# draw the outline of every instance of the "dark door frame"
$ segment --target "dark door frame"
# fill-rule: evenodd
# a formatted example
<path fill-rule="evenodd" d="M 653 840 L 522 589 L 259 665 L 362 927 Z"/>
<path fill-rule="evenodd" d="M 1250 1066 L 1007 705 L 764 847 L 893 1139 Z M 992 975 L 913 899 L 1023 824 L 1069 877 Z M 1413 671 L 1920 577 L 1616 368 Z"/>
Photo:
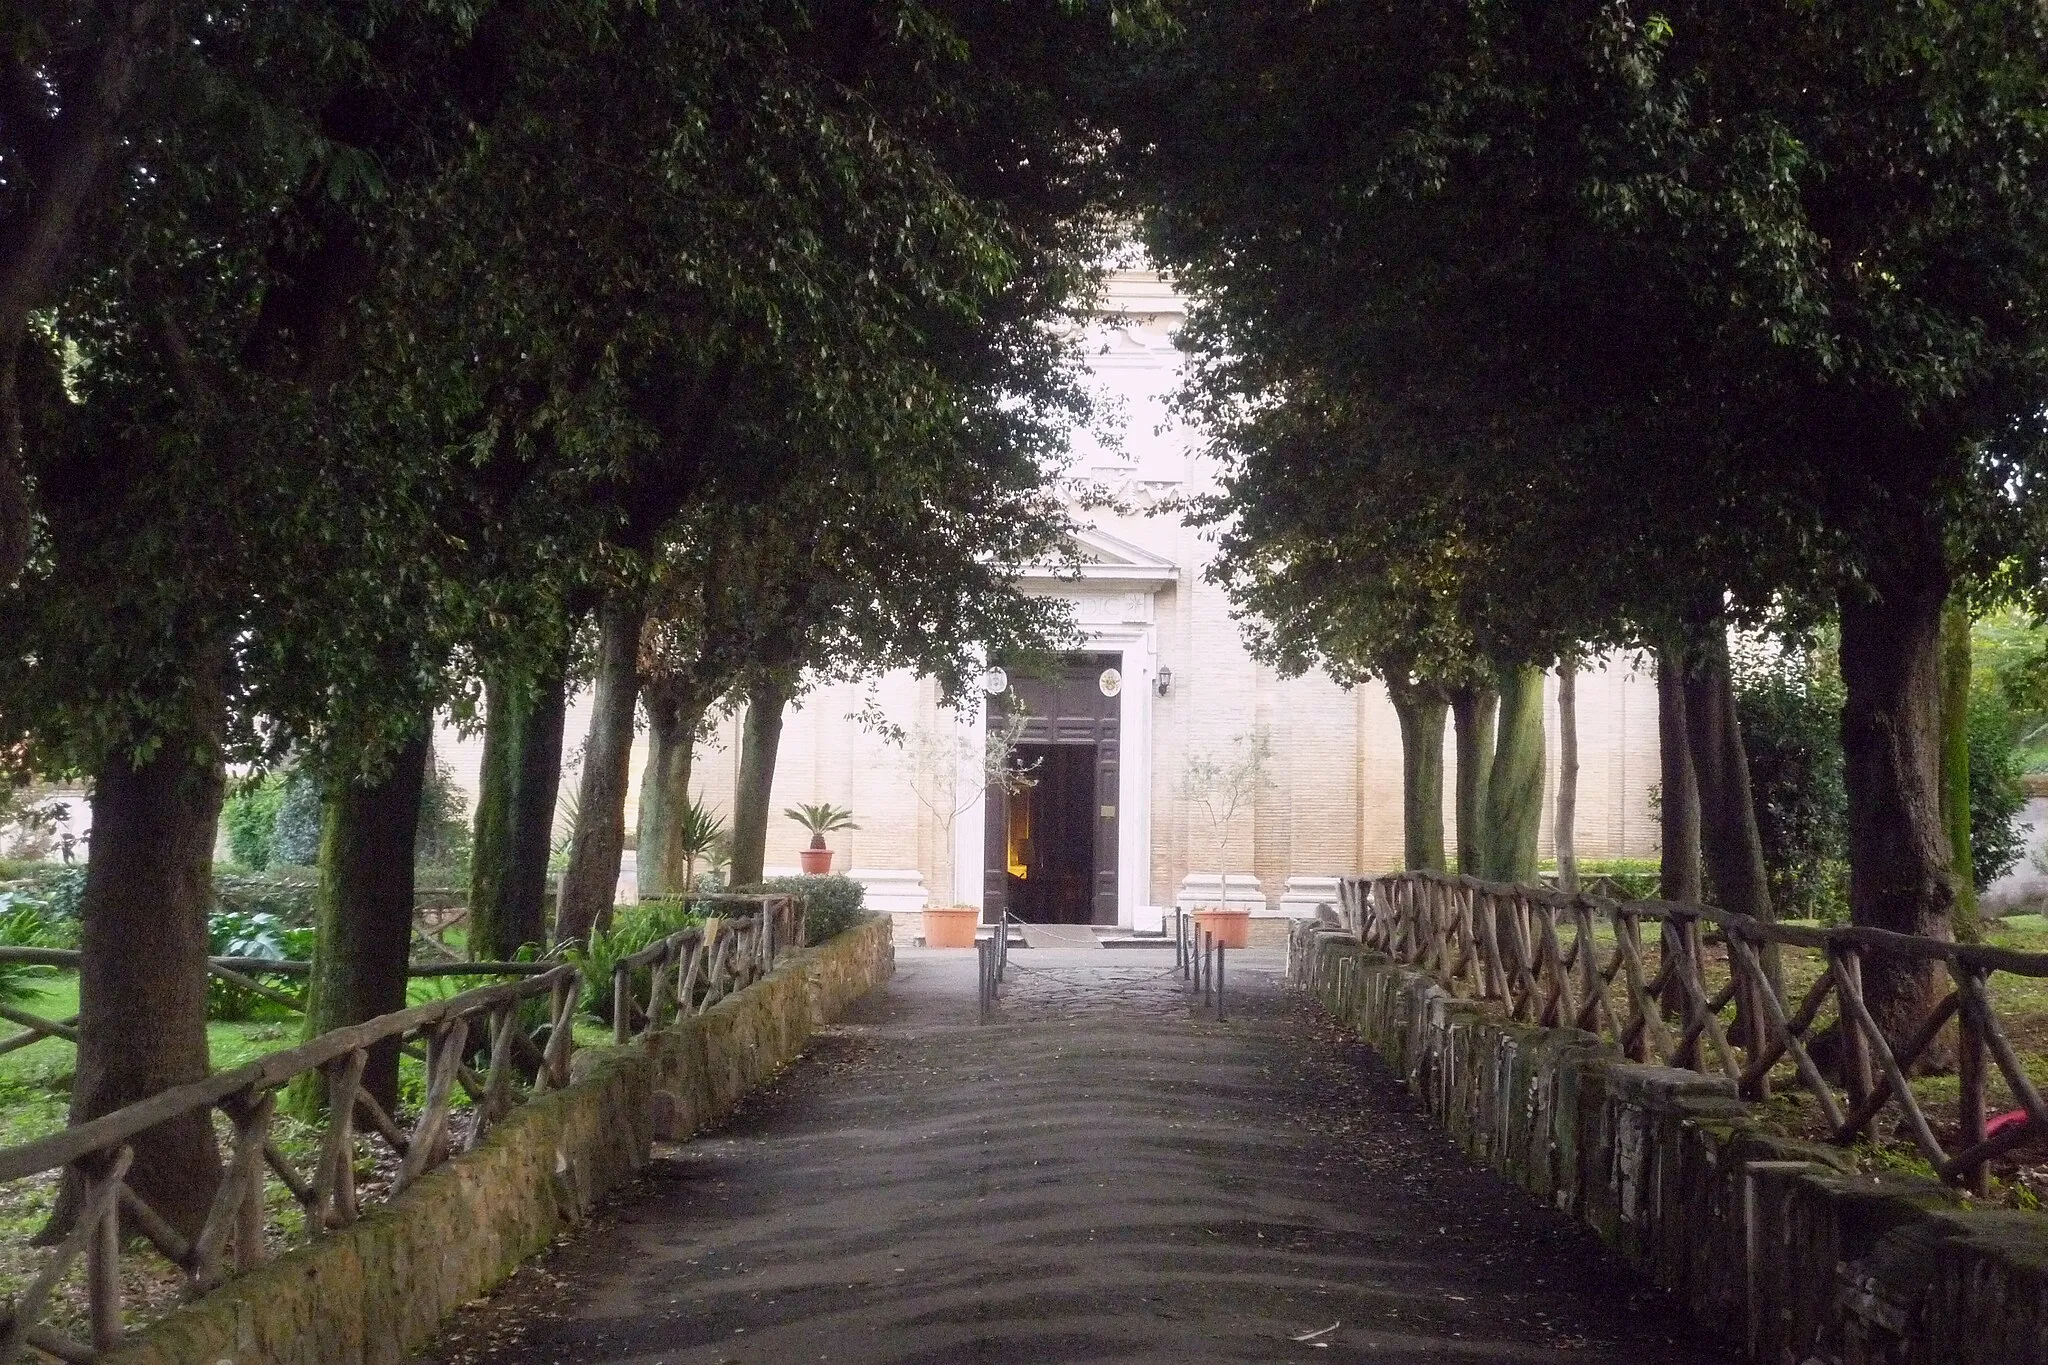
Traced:
<path fill-rule="evenodd" d="M 1118 923 L 1118 892 L 1123 698 L 1103 696 L 1099 681 L 1104 670 L 1121 667 L 1119 655 L 1082 652 L 1063 656 L 1058 671 L 1050 677 L 1016 676 L 1003 694 L 987 699 L 987 722 L 999 725 L 1020 702 L 1027 711 L 1020 744 L 1093 744 L 1096 749 L 1096 789 L 1091 924 L 1112 926 Z M 984 919 L 992 919 L 1009 905 L 1007 858 L 1008 793 L 999 787 L 991 787 L 984 802 L 983 883 Z"/>

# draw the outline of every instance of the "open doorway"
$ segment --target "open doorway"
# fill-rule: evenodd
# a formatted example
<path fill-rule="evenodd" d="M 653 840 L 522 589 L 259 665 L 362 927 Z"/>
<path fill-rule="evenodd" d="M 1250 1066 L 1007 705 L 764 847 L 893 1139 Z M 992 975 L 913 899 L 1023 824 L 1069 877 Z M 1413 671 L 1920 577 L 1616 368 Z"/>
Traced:
<path fill-rule="evenodd" d="M 1035 923 L 1087 924 L 1094 918 L 1096 745 L 1023 744 L 1017 750 L 1017 765 L 1029 776 L 1009 798 L 1005 853 L 1009 909 L 1020 919 Z"/>
<path fill-rule="evenodd" d="M 1020 718 L 1016 762 L 1028 781 L 1011 793 L 992 786 L 985 801 L 984 908 L 991 917 L 1005 911 L 1030 922 L 1113 925 L 1119 921 L 1117 880 L 1121 683 L 1114 656 L 1068 655 L 1051 669 L 1017 672 L 1004 693 L 989 700 L 991 726 Z"/>

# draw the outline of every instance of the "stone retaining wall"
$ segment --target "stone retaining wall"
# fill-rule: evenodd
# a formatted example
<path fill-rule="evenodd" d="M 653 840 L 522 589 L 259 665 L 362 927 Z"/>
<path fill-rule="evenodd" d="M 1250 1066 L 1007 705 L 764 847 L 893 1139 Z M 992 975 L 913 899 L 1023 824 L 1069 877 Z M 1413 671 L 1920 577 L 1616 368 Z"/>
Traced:
<path fill-rule="evenodd" d="M 1457 1000 L 1427 977 L 1361 947 L 1355 938 L 1310 925 L 1297 927 L 1290 945 L 1288 976 L 1382 1056 L 1471 1156 L 1587 1224 L 1655 1281 L 1680 1295 L 1695 1318 L 1769 1365 L 2035 1365 L 2048 1359 L 2048 1215 L 1982 1208 L 1929 1179 L 1855 1174 L 1836 1149 L 1792 1141 L 1769 1129 L 1723 1078 L 1632 1063 L 1584 1031 L 1520 1026 L 1477 1004 Z"/>
<path fill-rule="evenodd" d="M 572 1086 L 518 1107 L 473 1151 L 452 1159 L 349 1228 L 327 1235 L 171 1314 L 102 1360 L 108 1365 L 366 1365 L 401 1362 L 432 1338 L 448 1312 L 492 1288 L 646 1163 L 652 1138 L 681 1139 L 713 1123 L 800 1053 L 814 1030 L 891 975 L 894 963 L 887 919 L 873 919 L 820 947 L 791 954 L 766 978 L 641 1043 L 579 1051 Z"/>

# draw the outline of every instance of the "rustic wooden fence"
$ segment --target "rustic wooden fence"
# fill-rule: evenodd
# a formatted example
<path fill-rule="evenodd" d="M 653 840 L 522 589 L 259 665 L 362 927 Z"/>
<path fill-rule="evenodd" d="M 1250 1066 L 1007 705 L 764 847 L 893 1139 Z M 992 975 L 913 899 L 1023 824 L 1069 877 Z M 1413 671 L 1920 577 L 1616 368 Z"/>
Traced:
<path fill-rule="evenodd" d="M 311 963 L 303 960 L 230 957 L 209 958 L 208 974 L 295 1012 L 303 1013 L 304 1002 L 255 978 L 262 976 L 303 977 L 310 973 Z M 513 977 L 539 975 L 561 964 L 557 961 L 477 962 L 453 960 L 409 964 L 410 978 L 463 977 Z M 22 1031 L 0 1041 L 0 1055 L 5 1055 L 50 1037 L 76 1044 L 77 1016 L 55 1021 L 0 1001 L 0 1019 L 20 1025 Z M 78 950 L 0 945 L 0 963 L 18 963 L 76 970 L 80 955 Z"/>
<path fill-rule="evenodd" d="M 708 920 L 704 925 L 685 929 L 617 962 L 613 967 L 613 1025 L 615 1042 L 624 1043 L 646 1027 L 658 1027 L 672 1005 L 680 1013 L 702 1013 L 731 991 L 743 988 L 772 969 L 777 953 L 786 947 L 802 947 L 805 941 L 805 904 L 799 897 L 779 896 L 698 898 L 697 904 L 714 905 L 730 900 L 757 907 L 752 915 L 732 920 Z M 644 971 L 649 985 L 646 1001 L 636 998 L 637 982 Z"/>
<path fill-rule="evenodd" d="M 397 1166 L 386 1191 L 393 1197 L 457 1151 L 469 1149 L 521 1102 L 568 1084 L 583 974 L 577 964 L 435 964 L 425 974 L 471 974 L 513 967 L 524 979 L 483 987 L 340 1029 L 30 1143 L 0 1150 L 0 1184 L 72 1171 L 86 1192 L 76 1224 L 0 1317 L 0 1365 L 31 1348 L 63 1361 L 90 1362 L 123 1340 L 122 1251 L 156 1253 L 182 1273 L 189 1298 L 268 1258 L 267 1193 L 273 1176 L 303 1211 L 303 1235 L 309 1239 L 359 1218 L 357 1138 L 381 1139 Z M 677 932 L 614 967 L 614 1038 L 622 1043 L 709 1005 L 767 972 L 782 949 L 804 946 L 804 906 L 796 897 L 709 897 L 710 906 L 747 912 Z M 232 1132 L 226 1168 L 199 1234 L 186 1238 L 126 1182 L 133 1137 L 173 1118 L 219 1111 Z M 328 1099 L 316 1159 L 309 1173 L 282 1150 L 272 1130 L 278 1094 L 296 1077 L 317 1072 Z M 392 1040 L 426 1065 L 425 1100 L 408 1126 L 361 1088 L 370 1048 Z M 79 1340 L 43 1323 L 52 1293 L 82 1258 L 91 1339 Z M 654 982 L 644 1003 L 632 994 L 640 969 Z M 470 1122 L 458 1126 L 459 1093 L 469 1099 Z M 124 1248 L 124 1228 L 141 1236 Z"/>
<path fill-rule="evenodd" d="M 1791 1061 L 1791 1078 L 1819 1105 L 1830 1141 L 1843 1146 L 1873 1135 L 1879 1114 L 1894 1116 L 1939 1176 L 1983 1193 L 1991 1159 L 2048 1135 L 2048 1108 L 2017 1054 L 1987 986 L 1993 972 L 2048 979 L 2048 956 L 1858 928 L 1816 929 L 1768 922 L 1706 906 L 1658 901 L 1621 901 L 1425 872 L 1410 873 L 1347 880 L 1339 887 L 1345 922 L 1366 945 L 1426 972 L 1455 996 L 1496 1002 L 1515 1020 L 1596 1032 L 1633 1059 L 1728 1076 L 1745 1098 L 1766 1099 L 1781 1063 Z M 1864 964 L 1875 955 L 1893 955 L 1945 968 L 1951 989 L 1903 1036 L 1887 1037 L 1871 1016 L 1862 988 Z M 1909 1080 L 1954 1022 L 1960 1099 L 1955 1151 L 1944 1146 Z M 1785 947 L 1818 952 L 1825 966 L 1794 1003 L 1766 962 Z M 1988 1132 L 1987 1083 L 1995 1065 L 2019 1114 Z M 1826 1029 L 1832 1041 L 1826 1068 L 1814 1055 L 1813 1042 Z M 1727 1014 L 1733 1007 L 1749 1025 L 1739 1034 Z M 1644 943 L 1645 924 L 1653 926 L 1654 946 Z"/>

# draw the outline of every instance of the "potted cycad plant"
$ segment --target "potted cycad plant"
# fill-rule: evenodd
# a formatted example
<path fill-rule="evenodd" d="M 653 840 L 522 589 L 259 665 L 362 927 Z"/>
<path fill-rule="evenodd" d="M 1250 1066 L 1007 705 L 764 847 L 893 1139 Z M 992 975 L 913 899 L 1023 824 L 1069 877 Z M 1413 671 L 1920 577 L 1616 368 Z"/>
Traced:
<path fill-rule="evenodd" d="M 826 842 L 826 835 L 837 831 L 858 829 L 850 809 L 827 803 L 799 805 L 785 810 L 785 816 L 800 824 L 812 834 L 811 842 L 799 855 L 802 872 L 806 875 L 824 875 L 830 872 L 833 854 Z"/>

